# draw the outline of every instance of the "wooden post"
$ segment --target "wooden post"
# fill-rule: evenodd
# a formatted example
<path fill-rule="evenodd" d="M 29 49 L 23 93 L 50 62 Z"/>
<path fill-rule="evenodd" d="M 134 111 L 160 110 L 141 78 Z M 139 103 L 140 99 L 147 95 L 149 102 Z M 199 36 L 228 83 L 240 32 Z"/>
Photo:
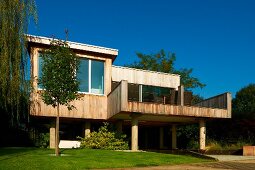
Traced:
<path fill-rule="evenodd" d="M 166 104 L 166 96 L 163 96 L 163 104 Z"/>
<path fill-rule="evenodd" d="M 205 120 L 201 119 L 200 121 L 199 119 L 199 123 L 200 135 L 199 139 L 200 149 L 199 147 L 200 151 L 204 151 L 205 150 L 206 136 L 206 129 Z"/>
<path fill-rule="evenodd" d="M 174 123 L 172 126 L 172 149 L 177 149 L 177 139 L 176 130 L 176 126 Z"/>
<path fill-rule="evenodd" d="M 139 88 L 139 102 L 142 102 L 143 100 L 142 92 L 143 90 L 142 91 L 143 87 L 140 83 Z"/>
<path fill-rule="evenodd" d="M 122 80 L 121 83 L 121 111 L 126 111 L 128 108 L 128 81 L 126 80 Z"/>
<path fill-rule="evenodd" d="M 232 110 L 232 98 L 231 93 L 227 93 L 227 108 L 228 114 L 228 118 L 231 118 Z"/>
<path fill-rule="evenodd" d="M 184 86 L 182 85 L 178 87 L 178 100 L 177 104 L 183 106 L 184 106 Z"/>

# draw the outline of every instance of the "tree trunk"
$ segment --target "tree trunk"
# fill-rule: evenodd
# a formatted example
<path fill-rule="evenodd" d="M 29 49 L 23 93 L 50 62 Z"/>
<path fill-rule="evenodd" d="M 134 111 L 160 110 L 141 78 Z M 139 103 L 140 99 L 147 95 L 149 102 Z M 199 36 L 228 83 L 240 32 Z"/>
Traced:
<path fill-rule="evenodd" d="M 59 156 L 60 155 L 59 146 L 59 103 L 57 106 L 57 112 L 56 123 L 55 140 L 56 138 L 55 143 L 55 152 L 56 156 Z"/>

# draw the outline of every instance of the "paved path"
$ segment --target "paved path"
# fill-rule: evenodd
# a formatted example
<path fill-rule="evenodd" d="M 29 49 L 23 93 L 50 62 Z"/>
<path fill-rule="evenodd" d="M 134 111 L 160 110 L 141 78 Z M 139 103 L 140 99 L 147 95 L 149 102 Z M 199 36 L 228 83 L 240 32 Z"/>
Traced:
<path fill-rule="evenodd" d="M 211 162 L 207 163 L 199 163 L 182 165 L 164 166 L 147 167 L 135 168 L 118 168 L 113 170 L 209 170 L 207 169 L 212 170 L 255 170 L 255 159 L 249 159 L 251 160 L 246 160 L 228 161 Z"/>
<path fill-rule="evenodd" d="M 206 156 L 212 157 L 220 161 L 235 161 L 250 160 L 255 160 L 255 156 L 249 156 L 233 155 L 208 155 Z"/>

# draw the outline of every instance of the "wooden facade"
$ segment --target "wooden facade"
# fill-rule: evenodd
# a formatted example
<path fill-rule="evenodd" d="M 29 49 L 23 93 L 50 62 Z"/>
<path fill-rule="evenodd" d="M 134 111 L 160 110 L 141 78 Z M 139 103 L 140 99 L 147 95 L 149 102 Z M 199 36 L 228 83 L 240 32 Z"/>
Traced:
<path fill-rule="evenodd" d="M 70 111 L 64 106 L 60 106 L 60 117 L 71 118 L 94 119 L 107 119 L 107 96 L 111 91 L 111 84 L 112 62 L 115 58 L 118 53 L 117 50 L 87 45 L 69 42 L 69 45 L 79 57 L 83 57 L 89 59 L 98 60 L 104 62 L 104 95 L 98 95 L 83 93 L 81 94 L 82 98 L 71 103 L 77 108 Z M 30 114 L 34 116 L 52 117 L 56 117 L 56 109 L 51 106 L 47 106 L 42 100 L 40 94 L 43 90 L 38 89 L 38 85 L 39 53 L 44 51 L 45 49 L 49 48 L 50 39 L 42 37 L 35 37 L 29 36 L 29 48 L 31 63 L 31 78 L 33 82 L 33 91 L 31 94 L 31 105 Z"/>
<path fill-rule="evenodd" d="M 114 66 L 112 68 L 112 81 L 120 82 L 122 80 L 127 80 L 128 82 L 129 83 L 154 86 L 162 87 L 173 88 L 177 90 L 180 85 L 180 76 L 175 74 L 171 74 L 159 72 L 145 70 L 130 68 L 126 67 Z"/>
<path fill-rule="evenodd" d="M 185 95 L 184 88 L 180 84 L 180 75 L 162 73 L 124 67 L 112 66 L 112 63 L 118 54 L 117 50 L 83 44 L 68 42 L 70 46 L 79 57 L 84 57 L 90 59 L 104 61 L 104 95 L 99 95 L 83 93 L 81 99 L 71 103 L 77 108 L 70 111 L 65 107 L 61 105 L 60 110 L 60 117 L 71 118 L 102 120 L 114 119 L 118 119 L 118 114 L 131 114 L 135 113 L 158 116 L 171 116 L 204 118 L 231 118 L 231 95 L 228 93 L 206 100 L 194 106 L 187 106 L 184 101 Z M 52 117 L 56 117 L 56 109 L 44 104 L 41 98 L 40 93 L 43 91 L 37 88 L 38 80 L 38 60 L 39 52 L 49 48 L 50 42 L 49 38 L 29 36 L 28 40 L 31 59 L 31 77 L 33 81 L 33 91 L 31 94 L 31 110 L 30 114 L 34 116 Z M 138 102 L 140 101 L 128 101 L 128 83 L 170 88 L 175 90 L 178 94 L 173 93 L 171 97 L 177 96 L 178 98 L 176 105 L 170 102 L 169 104 Z M 111 85 L 113 81 L 119 83 L 113 90 Z"/>

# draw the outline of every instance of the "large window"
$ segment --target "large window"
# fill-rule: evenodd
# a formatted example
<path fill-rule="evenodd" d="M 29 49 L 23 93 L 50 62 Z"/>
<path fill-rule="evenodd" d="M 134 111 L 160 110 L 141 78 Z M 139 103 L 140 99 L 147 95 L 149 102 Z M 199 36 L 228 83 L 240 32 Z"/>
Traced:
<path fill-rule="evenodd" d="M 102 94 L 104 93 L 104 62 L 93 60 L 91 60 L 91 93 Z"/>
<path fill-rule="evenodd" d="M 89 60 L 84 58 L 83 57 L 80 61 L 80 65 L 78 70 L 77 72 L 77 76 L 78 80 L 80 83 L 79 90 L 82 92 L 89 92 L 89 82 L 88 84 L 89 80 Z"/>
<path fill-rule="evenodd" d="M 104 94 L 104 62 L 96 60 L 92 60 L 84 58 L 80 58 L 80 63 L 79 68 L 77 71 L 77 78 L 80 83 L 79 88 L 80 92 L 83 92 L 97 94 Z M 38 64 L 38 78 L 40 79 L 42 75 L 42 69 L 43 61 L 42 56 L 41 58 L 39 53 Z M 38 88 L 42 88 L 42 87 L 39 83 Z"/>
<path fill-rule="evenodd" d="M 104 62 L 95 60 L 93 60 L 82 58 L 81 61 L 80 66 L 77 72 L 77 77 L 80 82 L 80 92 L 84 92 L 96 94 L 104 94 Z"/>

